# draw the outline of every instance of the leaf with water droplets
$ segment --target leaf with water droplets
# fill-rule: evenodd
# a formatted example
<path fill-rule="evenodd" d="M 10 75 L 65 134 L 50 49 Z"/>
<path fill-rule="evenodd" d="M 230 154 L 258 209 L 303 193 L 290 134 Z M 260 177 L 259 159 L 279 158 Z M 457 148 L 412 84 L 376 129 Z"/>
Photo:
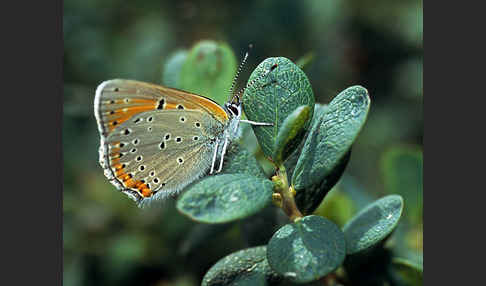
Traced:
<path fill-rule="evenodd" d="M 292 184 L 297 191 L 302 190 L 308 187 L 319 183 L 335 169 L 342 161 L 341 159 L 347 154 L 358 135 L 366 120 L 369 108 L 370 100 L 367 90 L 360 86 L 354 86 L 348 88 L 336 96 L 330 103 L 322 116 L 312 128 L 305 141 L 301 155 L 299 158 L 292 176 Z"/>
<path fill-rule="evenodd" d="M 272 270 L 268 264 L 266 257 L 266 246 L 259 246 L 238 251 L 223 258 L 210 268 L 210 269 L 205 275 L 201 284 L 203 286 L 228 285 L 276 285 L 283 279 L 276 272 Z"/>
<path fill-rule="evenodd" d="M 295 282 L 302 283 L 316 280 L 330 273 L 339 267 L 344 261 L 346 250 L 344 235 L 337 225 L 326 219 L 320 216 L 310 215 L 303 218 L 293 223 L 285 225 L 276 232 L 269 242 L 267 248 L 267 258 L 270 265 L 276 272 Z"/>
<path fill-rule="evenodd" d="M 397 195 L 390 195 L 382 198 L 369 205 L 352 218 L 343 228 L 344 233 L 346 240 L 347 254 L 354 254 L 370 248 L 378 244 L 387 237 L 396 227 L 401 216 L 403 208 L 403 200 L 401 196 Z"/>
<path fill-rule="evenodd" d="M 261 148 L 264 154 L 268 157 L 273 159 L 276 146 L 277 137 L 283 125 L 284 120 L 295 110 L 303 105 L 308 106 L 311 110 L 303 127 L 304 131 L 308 129 L 313 116 L 315 100 L 311 85 L 307 77 L 304 72 L 287 58 L 278 57 L 276 58 L 268 58 L 258 65 L 249 78 L 250 85 L 245 91 L 242 99 L 244 111 L 249 120 L 260 122 L 273 123 L 273 126 L 252 126 Z M 294 142 L 296 147 L 301 142 Z M 295 138 L 302 140 L 303 136 Z M 267 76 L 260 76 L 265 73 Z"/>
<path fill-rule="evenodd" d="M 302 149 L 305 142 L 310 133 L 313 128 L 314 125 L 318 124 L 320 119 L 323 115 L 324 113 L 327 109 L 327 105 L 323 104 L 316 103 L 314 107 L 314 111 L 312 120 L 309 129 L 305 135 L 304 139 L 299 146 L 297 151 L 291 154 L 287 160 L 285 161 L 284 165 L 287 170 L 287 173 L 290 178 L 292 177 L 295 167 L 302 152 Z"/>
<path fill-rule="evenodd" d="M 222 175 L 211 176 L 198 182 L 193 185 L 180 196 L 177 202 L 177 209 L 185 215 L 197 221 L 207 223 L 224 223 L 243 218 L 254 214 L 270 203 L 273 190 L 273 183 L 269 180 L 245 174 L 220 174 Z"/>
<path fill-rule="evenodd" d="M 326 195 L 334 186 L 339 180 L 343 174 L 349 160 L 351 151 L 348 151 L 348 153 L 344 155 L 336 165 L 332 171 L 325 176 L 319 181 L 311 185 L 306 186 L 306 188 L 298 191 L 295 197 L 296 204 L 301 212 L 305 215 L 313 213 L 315 209 L 319 206 Z M 306 135 L 304 141 L 298 148 L 299 152 L 294 152 L 285 163 L 285 167 L 287 168 L 289 177 L 292 177 L 298 161 L 303 151 L 303 147 L 309 136 L 315 132 L 317 127 L 321 124 L 322 119 L 328 109 L 328 105 L 316 104 L 310 130 Z"/>

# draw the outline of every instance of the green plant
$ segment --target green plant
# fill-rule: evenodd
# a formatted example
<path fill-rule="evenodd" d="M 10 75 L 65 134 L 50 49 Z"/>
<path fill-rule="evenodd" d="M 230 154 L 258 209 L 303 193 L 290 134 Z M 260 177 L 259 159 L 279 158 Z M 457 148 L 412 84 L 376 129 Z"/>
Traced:
<path fill-rule="evenodd" d="M 233 143 L 221 174 L 206 177 L 190 185 L 177 199 L 177 209 L 183 214 L 198 222 L 209 224 L 222 224 L 209 229 L 198 229 L 198 234 L 190 244 L 200 245 L 213 234 L 223 231 L 230 224 L 240 223 L 250 247 L 233 253 L 221 259 L 206 274 L 201 285 L 287 285 L 297 283 L 321 283 L 325 285 L 414 285 L 422 276 L 422 268 L 406 260 L 398 258 L 384 245 L 397 226 L 404 207 L 401 195 L 392 194 L 370 203 L 341 227 L 332 221 L 314 213 L 326 196 L 341 178 L 351 155 L 351 148 L 366 120 L 370 106 L 368 91 L 360 86 L 352 86 L 339 93 L 329 104 L 316 104 L 311 84 L 301 68 L 288 59 L 278 57 L 265 59 L 251 74 L 249 81 L 256 80 L 255 84 L 245 90 L 242 100 L 245 114 L 249 120 L 274 123 L 273 127 L 243 126 L 241 140 Z M 226 100 L 232 77 L 236 70 L 235 56 L 226 44 L 203 40 L 188 51 L 178 51 L 165 63 L 162 84 L 201 94 L 212 98 L 221 104 Z M 277 68 L 265 77 L 258 76 L 276 64 Z M 309 55 L 299 62 L 303 66 L 313 59 Z M 263 219 L 263 223 L 255 223 L 258 216 Z M 275 207 L 282 209 L 280 213 L 274 212 Z M 282 213 L 287 217 L 279 223 Z"/>

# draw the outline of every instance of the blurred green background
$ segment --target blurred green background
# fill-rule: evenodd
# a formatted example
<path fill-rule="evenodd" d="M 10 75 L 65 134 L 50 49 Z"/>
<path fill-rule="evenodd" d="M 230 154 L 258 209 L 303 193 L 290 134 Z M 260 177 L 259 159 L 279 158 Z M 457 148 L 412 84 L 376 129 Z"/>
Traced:
<path fill-rule="evenodd" d="M 421 0 L 387 1 L 383 0 L 351 1 L 309 0 L 301 1 L 173 1 L 65 0 L 64 5 L 63 30 L 64 40 L 64 100 L 63 123 L 64 184 L 63 205 L 64 285 L 198 285 L 206 271 L 221 258 L 230 253 L 252 245 L 242 234 L 245 230 L 239 224 L 204 228 L 179 214 L 170 200 L 161 204 L 160 208 L 142 211 L 124 195 L 120 194 L 105 178 L 98 162 L 99 137 L 92 107 L 96 86 L 104 80 L 115 78 L 128 78 L 157 83 L 161 82 L 163 64 L 177 49 L 189 49 L 198 41 L 207 39 L 227 42 L 240 62 L 250 42 L 254 47 L 240 78 L 240 86 L 245 83 L 252 70 L 267 57 L 282 56 L 296 61 L 306 55 L 312 55 L 312 60 L 304 70 L 309 79 L 318 103 L 327 103 L 348 86 L 359 84 L 367 88 L 372 101 L 368 119 L 354 147 L 345 175 L 316 212 L 332 219 L 340 226 L 370 198 L 376 198 L 391 193 L 400 193 L 405 199 L 405 219 L 392 242 L 401 246 L 403 256 L 421 261 L 423 225 L 422 221 L 423 63 L 423 13 Z"/>

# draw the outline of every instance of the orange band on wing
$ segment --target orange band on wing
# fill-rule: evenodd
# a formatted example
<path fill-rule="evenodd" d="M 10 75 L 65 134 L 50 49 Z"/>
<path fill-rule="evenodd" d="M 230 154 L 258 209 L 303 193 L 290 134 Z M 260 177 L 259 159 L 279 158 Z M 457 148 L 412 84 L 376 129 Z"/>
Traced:
<path fill-rule="evenodd" d="M 108 125 L 109 131 L 111 131 L 117 127 L 119 125 L 133 117 L 133 116 L 138 114 L 142 112 L 154 110 L 155 109 L 154 105 L 144 105 L 146 106 L 142 106 L 126 107 L 128 108 L 114 110 L 113 113 L 107 116 L 108 120 Z"/>
<path fill-rule="evenodd" d="M 211 100 L 201 96 L 191 94 L 187 93 L 189 94 L 185 96 L 187 97 L 191 96 L 191 101 L 196 102 L 201 106 L 202 106 L 207 110 L 221 122 L 225 122 L 229 119 L 228 115 L 221 106 Z"/>
<path fill-rule="evenodd" d="M 152 104 L 157 102 L 151 99 L 143 99 L 137 98 L 133 98 L 129 101 L 133 103 L 137 103 Z"/>
<path fill-rule="evenodd" d="M 125 188 L 129 188 L 138 192 L 143 198 L 150 197 L 155 193 L 147 186 L 143 180 L 137 180 L 133 179 L 132 175 L 127 173 L 126 174 L 125 165 L 126 164 L 120 163 L 120 157 L 119 159 L 120 151 L 120 147 L 116 147 L 111 150 L 113 151 L 110 155 L 110 159 L 112 170 L 114 174 Z M 114 142 L 114 146 L 118 144 L 118 142 Z"/>
<path fill-rule="evenodd" d="M 136 81 L 129 81 L 134 84 L 144 88 L 148 90 L 157 90 L 161 95 L 166 97 L 167 103 L 174 104 L 177 106 L 177 102 L 178 103 L 182 104 L 185 108 L 190 109 L 198 109 L 203 108 L 216 118 L 222 123 L 226 122 L 229 118 L 227 114 L 222 107 L 212 100 L 202 96 L 181 90 L 166 87 L 154 84 Z"/>
<path fill-rule="evenodd" d="M 123 164 L 117 164 L 114 166 L 116 170 L 115 173 L 116 177 L 121 181 L 124 187 L 132 189 L 136 189 L 136 190 L 143 198 L 151 197 L 153 194 L 152 190 L 142 181 L 140 180 L 134 180 L 130 174 L 125 173 L 124 169 L 122 165 Z"/>

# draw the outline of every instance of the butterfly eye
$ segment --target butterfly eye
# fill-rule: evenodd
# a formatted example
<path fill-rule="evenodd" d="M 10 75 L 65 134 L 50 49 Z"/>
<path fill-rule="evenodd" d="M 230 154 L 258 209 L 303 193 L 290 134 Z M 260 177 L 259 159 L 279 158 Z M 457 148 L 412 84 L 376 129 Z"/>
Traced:
<path fill-rule="evenodd" d="M 239 110 L 237 105 L 233 104 L 229 104 L 228 106 L 227 104 L 227 107 L 234 116 L 239 116 Z"/>

